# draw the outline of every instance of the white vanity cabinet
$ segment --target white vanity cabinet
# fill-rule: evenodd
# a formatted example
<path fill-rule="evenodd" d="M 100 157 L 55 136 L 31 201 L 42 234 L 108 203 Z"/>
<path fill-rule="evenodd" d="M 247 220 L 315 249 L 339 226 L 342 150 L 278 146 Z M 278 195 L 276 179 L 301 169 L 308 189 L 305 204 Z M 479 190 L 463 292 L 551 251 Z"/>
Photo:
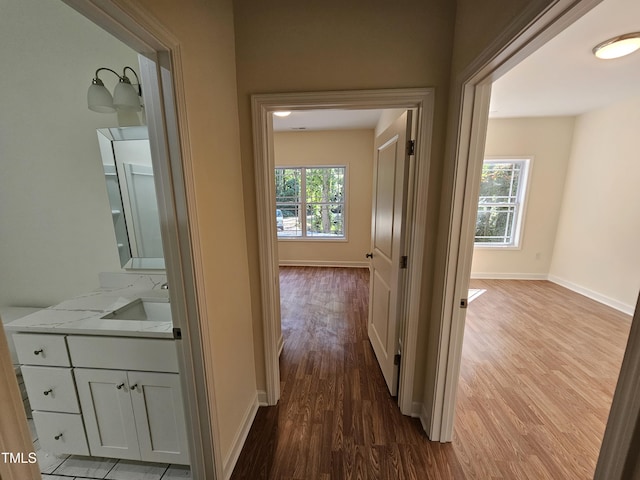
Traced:
<path fill-rule="evenodd" d="M 171 339 L 114 337 L 95 335 L 63 335 L 43 333 L 17 333 L 13 336 L 42 449 L 53 453 L 86 455 L 189 465 L 187 437 L 175 342 Z"/>
<path fill-rule="evenodd" d="M 69 349 L 72 361 L 90 449 L 93 455 L 100 456 L 179 464 L 189 464 L 186 429 L 175 346 L 173 341 L 152 339 L 92 337 L 73 336 L 68 339 Z"/>

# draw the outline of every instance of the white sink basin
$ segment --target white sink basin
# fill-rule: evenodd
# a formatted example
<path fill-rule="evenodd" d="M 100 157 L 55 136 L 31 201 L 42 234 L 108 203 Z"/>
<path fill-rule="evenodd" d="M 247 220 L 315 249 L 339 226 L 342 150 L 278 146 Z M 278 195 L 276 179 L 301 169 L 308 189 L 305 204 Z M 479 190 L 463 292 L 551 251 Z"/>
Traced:
<path fill-rule="evenodd" d="M 168 301 L 161 299 L 137 299 L 101 317 L 102 319 L 150 321 L 171 322 L 172 320 L 170 305 Z"/>

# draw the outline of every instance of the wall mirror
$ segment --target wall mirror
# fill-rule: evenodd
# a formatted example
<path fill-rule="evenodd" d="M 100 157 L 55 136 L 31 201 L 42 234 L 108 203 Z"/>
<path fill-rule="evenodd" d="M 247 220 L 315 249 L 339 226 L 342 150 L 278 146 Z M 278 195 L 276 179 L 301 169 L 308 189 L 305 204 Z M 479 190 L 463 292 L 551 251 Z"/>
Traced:
<path fill-rule="evenodd" d="M 97 133 L 104 170 L 106 184 L 121 266 L 128 269 L 165 269 L 160 229 L 160 224 L 147 127 L 142 126 L 97 129 Z"/>

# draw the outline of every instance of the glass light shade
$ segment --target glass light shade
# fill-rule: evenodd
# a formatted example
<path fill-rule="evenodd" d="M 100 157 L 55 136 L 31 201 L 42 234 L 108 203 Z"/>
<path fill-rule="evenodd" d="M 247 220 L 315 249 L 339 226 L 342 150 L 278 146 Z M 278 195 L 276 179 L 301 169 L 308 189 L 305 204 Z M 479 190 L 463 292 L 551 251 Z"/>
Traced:
<path fill-rule="evenodd" d="M 606 41 L 594 47 L 593 52 L 595 56 L 601 59 L 613 59 L 622 57 L 631 54 L 640 48 L 640 33 L 633 33 L 620 36 Z"/>
<path fill-rule="evenodd" d="M 93 111 L 100 113 L 112 113 L 116 111 L 113 103 L 113 99 L 110 93 L 105 86 L 101 82 L 97 83 L 94 82 L 89 88 L 87 94 L 87 98 L 88 108 Z"/>
<path fill-rule="evenodd" d="M 121 81 L 116 85 L 114 92 L 113 105 L 119 110 L 130 110 L 139 111 L 141 110 L 141 106 L 137 90 L 129 83 Z"/>

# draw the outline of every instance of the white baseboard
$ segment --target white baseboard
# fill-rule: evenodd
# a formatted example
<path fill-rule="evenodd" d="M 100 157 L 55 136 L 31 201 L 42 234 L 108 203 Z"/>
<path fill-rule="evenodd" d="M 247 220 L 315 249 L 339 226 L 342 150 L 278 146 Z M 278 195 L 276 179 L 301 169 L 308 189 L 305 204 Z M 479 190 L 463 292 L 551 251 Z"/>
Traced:
<path fill-rule="evenodd" d="M 419 406 L 419 412 L 418 416 L 425 432 L 429 435 L 429 429 L 430 421 L 429 414 L 424 403 L 418 404 Z"/>
<path fill-rule="evenodd" d="M 279 266 L 298 266 L 321 267 L 335 267 L 358 268 L 368 268 L 371 262 L 363 261 L 336 261 L 328 260 L 330 261 L 312 260 L 279 260 Z"/>
<path fill-rule="evenodd" d="M 282 333 L 278 341 L 277 349 L 278 353 L 278 356 L 279 358 L 283 350 L 284 344 L 284 339 Z"/>
<path fill-rule="evenodd" d="M 548 280 L 591 299 L 615 309 L 623 313 L 630 315 L 634 315 L 635 306 L 624 303 L 569 281 L 553 275 L 548 275 Z"/>
<path fill-rule="evenodd" d="M 521 280 L 546 280 L 550 281 L 598 302 L 608 306 L 628 315 L 633 315 L 635 310 L 635 306 L 621 302 L 599 293 L 554 275 L 548 274 L 520 273 L 500 273 L 478 272 L 471 272 L 471 279 L 498 279 Z"/>
<path fill-rule="evenodd" d="M 480 272 L 471 272 L 471 279 L 495 279 L 518 280 L 548 280 L 548 274 L 528 273 L 502 273 Z"/>
<path fill-rule="evenodd" d="M 231 449 L 223 463 L 223 478 L 226 480 L 230 479 L 251 427 L 256 415 L 259 405 L 258 394 L 257 392 L 253 400 L 246 410 L 240 429 L 236 432 Z"/>
<path fill-rule="evenodd" d="M 412 402 L 411 410 L 410 415 L 413 418 L 420 418 L 423 406 L 423 402 Z"/>
<path fill-rule="evenodd" d="M 267 392 L 264 390 L 259 390 L 257 391 L 258 405 L 261 406 L 269 406 L 267 399 Z"/>

